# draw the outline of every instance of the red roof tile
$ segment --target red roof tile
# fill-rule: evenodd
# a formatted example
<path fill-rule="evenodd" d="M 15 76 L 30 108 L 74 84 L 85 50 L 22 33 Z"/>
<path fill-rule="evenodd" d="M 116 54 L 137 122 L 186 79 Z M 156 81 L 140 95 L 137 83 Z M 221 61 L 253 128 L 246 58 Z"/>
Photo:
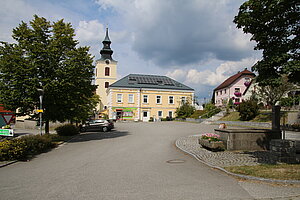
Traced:
<path fill-rule="evenodd" d="M 249 75 L 255 77 L 255 75 L 252 71 L 251 73 L 246 67 L 245 70 L 241 72 L 239 72 L 236 74 L 232 76 L 227 79 L 216 88 L 213 90 L 218 90 L 229 86 L 239 78 L 244 75 Z"/>

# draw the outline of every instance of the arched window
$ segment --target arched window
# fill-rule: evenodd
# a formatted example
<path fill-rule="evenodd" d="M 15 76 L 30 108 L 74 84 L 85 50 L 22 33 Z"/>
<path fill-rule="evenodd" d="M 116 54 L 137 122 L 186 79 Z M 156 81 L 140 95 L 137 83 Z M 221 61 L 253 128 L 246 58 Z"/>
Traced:
<path fill-rule="evenodd" d="M 109 67 L 105 67 L 105 76 L 109 76 L 110 74 L 110 68 Z"/>
<path fill-rule="evenodd" d="M 105 82 L 105 88 L 108 88 L 109 86 L 109 82 Z"/>

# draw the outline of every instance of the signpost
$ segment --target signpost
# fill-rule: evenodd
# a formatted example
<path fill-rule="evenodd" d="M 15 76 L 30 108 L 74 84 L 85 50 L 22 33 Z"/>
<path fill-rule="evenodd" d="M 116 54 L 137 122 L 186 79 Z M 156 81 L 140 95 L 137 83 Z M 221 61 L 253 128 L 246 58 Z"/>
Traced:
<path fill-rule="evenodd" d="M 0 136 L 9 136 L 13 137 L 14 136 L 14 132 L 13 129 L 0 129 Z"/>

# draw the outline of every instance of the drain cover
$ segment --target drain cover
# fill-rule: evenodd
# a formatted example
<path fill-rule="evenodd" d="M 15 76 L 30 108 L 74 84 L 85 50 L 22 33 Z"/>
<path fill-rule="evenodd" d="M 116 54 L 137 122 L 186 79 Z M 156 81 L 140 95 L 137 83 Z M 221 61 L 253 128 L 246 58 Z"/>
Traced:
<path fill-rule="evenodd" d="M 174 159 L 172 160 L 168 160 L 167 163 L 174 164 L 178 164 L 186 162 L 184 161 L 186 160 Z"/>

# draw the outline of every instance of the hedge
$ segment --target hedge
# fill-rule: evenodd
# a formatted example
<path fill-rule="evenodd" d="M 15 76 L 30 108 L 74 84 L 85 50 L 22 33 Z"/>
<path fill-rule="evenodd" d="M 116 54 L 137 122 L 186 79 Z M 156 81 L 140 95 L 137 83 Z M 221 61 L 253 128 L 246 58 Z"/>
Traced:
<path fill-rule="evenodd" d="M 28 158 L 28 156 L 36 155 L 47 151 L 56 146 L 56 143 L 55 143 L 58 139 L 57 135 L 51 135 L 47 134 L 42 136 L 38 135 L 30 135 L 19 138 L 9 140 L 7 139 L 0 141 L 0 161 L 17 160 L 22 160 Z"/>
<path fill-rule="evenodd" d="M 55 129 L 58 135 L 63 136 L 71 136 L 79 134 L 79 130 L 75 125 L 71 124 L 67 124 L 60 126 Z"/>

